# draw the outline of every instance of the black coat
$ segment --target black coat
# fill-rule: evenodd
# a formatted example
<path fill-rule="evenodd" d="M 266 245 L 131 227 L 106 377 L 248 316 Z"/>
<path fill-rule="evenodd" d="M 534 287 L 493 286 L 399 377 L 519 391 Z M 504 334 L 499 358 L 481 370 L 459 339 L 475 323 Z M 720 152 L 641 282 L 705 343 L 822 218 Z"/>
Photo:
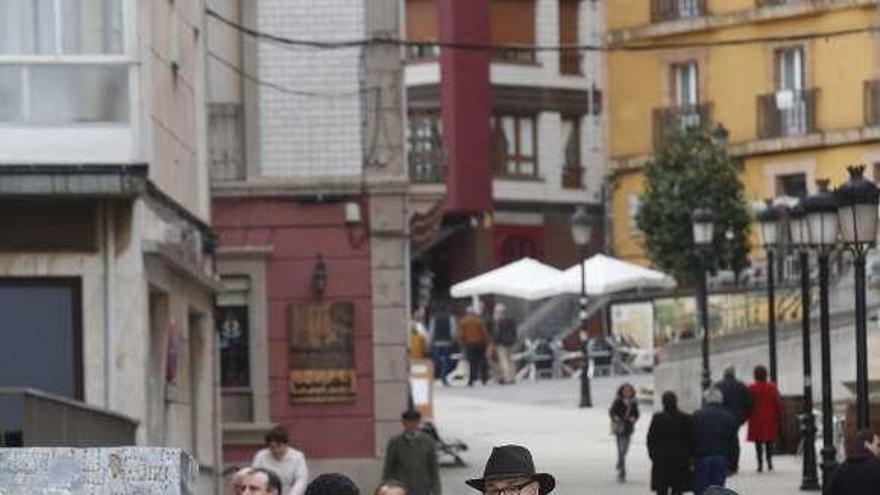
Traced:
<path fill-rule="evenodd" d="M 679 411 L 655 413 L 651 421 L 647 437 L 647 445 L 649 456 L 652 460 L 651 483 L 651 488 L 656 491 L 663 487 L 675 488 L 683 491 L 690 490 L 692 485 L 691 422 L 691 416 Z"/>
<path fill-rule="evenodd" d="M 639 417 L 639 410 L 637 402 L 634 398 L 632 401 L 631 399 L 629 409 L 621 398 L 616 398 L 612 404 L 609 413 L 612 419 L 621 421 L 623 425 L 623 431 L 621 434 L 629 436 L 633 433 L 635 424 Z"/>
<path fill-rule="evenodd" d="M 860 459 L 848 459 L 839 466 L 833 473 L 830 481 L 823 491 L 823 495 L 875 495 L 880 494 L 880 460 L 874 459 L 862 458 Z"/>
<path fill-rule="evenodd" d="M 748 418 L 754 406 L 751 393 L 748 387 L 742 382 L 731 376 L 726 376 L 716 385 L 723 392 L 723 404 L 737 419 L 741 426 Z"/>
<path fill-rule="evenodd" d="M 698 457 L 714 455 L 730 456 L 735 450 L 737 443 L 737 433 L 739 425 L 735 417 L 721 404 L 707 404 L 692 415 L 692 443 L 694 456 Z"/>

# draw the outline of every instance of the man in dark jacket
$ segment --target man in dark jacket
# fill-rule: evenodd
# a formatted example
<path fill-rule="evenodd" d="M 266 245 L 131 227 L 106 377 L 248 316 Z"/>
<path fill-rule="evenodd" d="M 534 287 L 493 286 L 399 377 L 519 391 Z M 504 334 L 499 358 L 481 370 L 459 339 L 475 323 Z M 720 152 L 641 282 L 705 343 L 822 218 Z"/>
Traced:
<path fill-rule="evenodd" d="M 703 394 L 704 406 L 694 413 L 692 419 L 692 442 L 695 461 L 695 476 L 694 491 L 696 495 L 702 495 L 709 486 L 724 486 L 727 476 L 728 460 L 734 448 L 738 426 L 737 420 L 723 405 L 723 394 L 717 387 L 711 387 Z"/>
<path fill-rule="evenodd" d="M 829 481 L 823 488 L 823 495 L 873 495 L 880 494 L 880 447 L 880 437 L 869 430 L 861 430 L 856 435 L 849 449 L 847 458 L 833 473 Z"/>
<path fill-rule="evenodd" d="M 437 312 L 429 322 L 428 335 L 435 374 L 435 379 L 440 379 L 444 385 L 448 385 L 447 376 L 452 370 L 451 361 L 451 356 L 453 352 L 453 345 L 456 334 L 456 321 L 454 316 L 450 312 L 447 304 L 441 304 Z"/>
<path fill-rule="evenodd" d="M 419 430 L 421 416 L 419 412 L 414 410 L 408 410 L 401 415 L 405 431 L 390 439 L 387 446 L 383 472 L 383 481 L 394 480 L 403 482 L 406 486 L 408 495 L 441 495 L 440 480 L 436 452 L 436 444 L 432 438 Z"/>
<path fill-rule="evenodd" d="M 723 404 L 734 416 L 738 422 L 738 429 L 746 422 L 753 408 L 753 403 L 750 391 L 746 385 L 735 377 L 735 367 L 731 365 L 725 368 L 723 379 L 715 385 L 721 391 L 724 397 Z M 738 471 L 740 452 L 739 440 L 737 435 L 735 445 L 730 455 L 728 469 L 729 474 L 733 474 Z"/>
<path fill-rule="evenodd" d="M 677 397 L 673 392 L 667 391 L 662 394 L 663 411 L 654 414 L 649 429 L 647 437 L 647 445 L 650 458 L 652 462 L 651 481 L 651 488 L 659 495 L 679 495 L 692 489 L 691 426 L 691 416 L 678 410 Z"/>

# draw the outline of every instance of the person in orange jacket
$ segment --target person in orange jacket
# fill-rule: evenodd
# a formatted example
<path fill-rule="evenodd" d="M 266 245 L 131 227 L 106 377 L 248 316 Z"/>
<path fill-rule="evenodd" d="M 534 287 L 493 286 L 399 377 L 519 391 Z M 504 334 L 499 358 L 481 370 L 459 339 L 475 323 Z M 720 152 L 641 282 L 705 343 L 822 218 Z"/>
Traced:
<path fill-rule="evenodd" d="M 489 367 L 487 357 L 490 338 L 488 330 L 485 323 L 478 313 L 477 308 L 469 307 L 466 315 L 462 317 L 458 324 L 458 333 L 460 344 L 466 355 L 469 365 L 469 376 L 468 385 L 472 386 L 478 378 L 485 386 L 489 377 Z"/>

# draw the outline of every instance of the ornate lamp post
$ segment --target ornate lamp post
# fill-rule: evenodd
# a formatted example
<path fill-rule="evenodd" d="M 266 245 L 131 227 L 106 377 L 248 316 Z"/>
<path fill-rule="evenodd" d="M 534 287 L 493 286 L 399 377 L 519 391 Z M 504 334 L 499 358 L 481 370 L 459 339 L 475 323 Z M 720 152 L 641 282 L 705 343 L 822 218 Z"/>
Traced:
<path fill-rule="evenodd" d="M 848 181 L 838 188 L 835 194 L 838 205 L 838 214 L 841 242 L 854 256 L 853 260 L 855 283 L 855 298 L 856 366 L 857 424 L 859 429 L 869 428 L 870 423 L 869 410 L 866 314 L 866 287 L 865 282 L 866 252 L 875 245 L 878 223 L 878 200 L 880 200 L 880 191 L 874 183 L 864 178 L 864 166 L 850 166 L 848 170 L 850 177 Z"/>
<path fill-rule="evenodd" d="M 709 346 L 710 336 L 708 316 L 708 290 L 706 278 L 706 272 L 708 268 L 708 260 L 712 245 L 714 221 L 714 213 L 710 208 L 701 207 L 694 210 L 692 217 L 692 223 L 693 239 L 699 259 L 698 288 L 698 305 L 700 313 L 700 321 L 703 333 L 702 340 L 702 378 L 701 382 L 703 390 L 708 389 L 711 384 L 711 376 L 709 356 Z"/>
<path fill-rule="evenodd" d="M 762 243 L 767 255 L 767 281 L 768 303 L 768 331 L 769 353 L 769 365 L 772 383 L 777 383 L 776 319 L 775 314 L 775 289 L 774 285 L 775 273 L 775 249 L 779 240 L 779 224 L 780 216 L 779 212 L 768 199 L 765 208 L 758 213 L 757 218 L 760 228 Z"/>
<path fill-rule="evenodd" d="M 790 229 L 792 242 L 799 251 L 799 258 L 801 285 L 802 319 L 802 348 L 804 393 L 802 422 L 801 429 L 803 441 L 803 457 L 801 490 L 819 490 L 820 486 L 818 481 L 816 461 L 815 442 L 816 427 L 813 412 L 813 392 L 812 383 L 810 315 L 810 293 L 809 244 L 809 229 L 803 200 L 799 200 L 795 206 L 790 210 Z"/>
<path fill-rule="evenodd" d="M 822 372 L 822 421 L 823 442 L 821 467 L 823 475 L 823 484 L 827 484 L 831 474 L 837 466 L 834 442 L 834 435 L 831 370 L 828 282 L 829 271 L 828 266 L 829 255 L 836 245 L 838 233 L 837 203 L 834 196 L 828 191 L 828 180 L 817 181 L 818 189 L 817 193 L 808 197 L 804 203 L 810 244 L 816 249 L 819 272 L 821 356 Z"/>
<path fill-rule="evenodd" d="M 581 270 L 580 316 L 582 358 L 583 362 L 580 379 L 580 408 L 592 407 L 592 403 L 589 370 L 589 336 L 586 329 L 587 309 L 585 262 L 586 248 L 590 241 L 591 235 L 592 220 L 584 207 L 579 205 L 571 220 L 571 228 L 573 240 L 579 251 L 579 259 Z"/>

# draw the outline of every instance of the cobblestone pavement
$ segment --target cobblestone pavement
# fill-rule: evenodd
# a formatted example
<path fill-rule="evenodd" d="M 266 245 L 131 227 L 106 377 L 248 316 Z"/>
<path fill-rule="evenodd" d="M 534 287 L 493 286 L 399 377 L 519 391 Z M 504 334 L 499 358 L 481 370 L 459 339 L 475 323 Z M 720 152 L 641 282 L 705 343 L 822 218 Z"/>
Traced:
<path fill-rule="evenodd" d="M 439 387 L 435 388 L 435 418 L 440 434 L 445 440 L 461 439 L 471 447 L 463 456 L 469 464 L 466 468 L 441 467 L 444 495 L 464 495 L 476 493 L 464 484 L 465 479 L 480 476 L 492 446 L 510 443 L 524 444 L 532 451 L 538 469 L 551 473 L 557 478 L 557 488 L 554 493 L 560 495 L 579 495 L 595 493 L 604 495 L 649 494 L 650 465 L 645 444 L 645 437 L 652 411 L 651 406 L 643 406 L 641 419 L 637 425 L 628 459 L 628 479 L 626 483 L 616 482 L 614 441 L 610 434 L 607 410 L 616 387 L 627 379 L 638 387 L 652 387 L 652 376 L 597 378 L 593 383 L 594 409 L 578 409 L 578 382 L 570 379 L 550 380 L 505 386 Z M 776 458 L 774 473 L 755 473 L 754 453 L 751 444 L 744 443 L 740 474 L 730 479 L 727 485 L 745 495 L 783 495 L 799 493 L 800 460 L 789 455 Z"/>

